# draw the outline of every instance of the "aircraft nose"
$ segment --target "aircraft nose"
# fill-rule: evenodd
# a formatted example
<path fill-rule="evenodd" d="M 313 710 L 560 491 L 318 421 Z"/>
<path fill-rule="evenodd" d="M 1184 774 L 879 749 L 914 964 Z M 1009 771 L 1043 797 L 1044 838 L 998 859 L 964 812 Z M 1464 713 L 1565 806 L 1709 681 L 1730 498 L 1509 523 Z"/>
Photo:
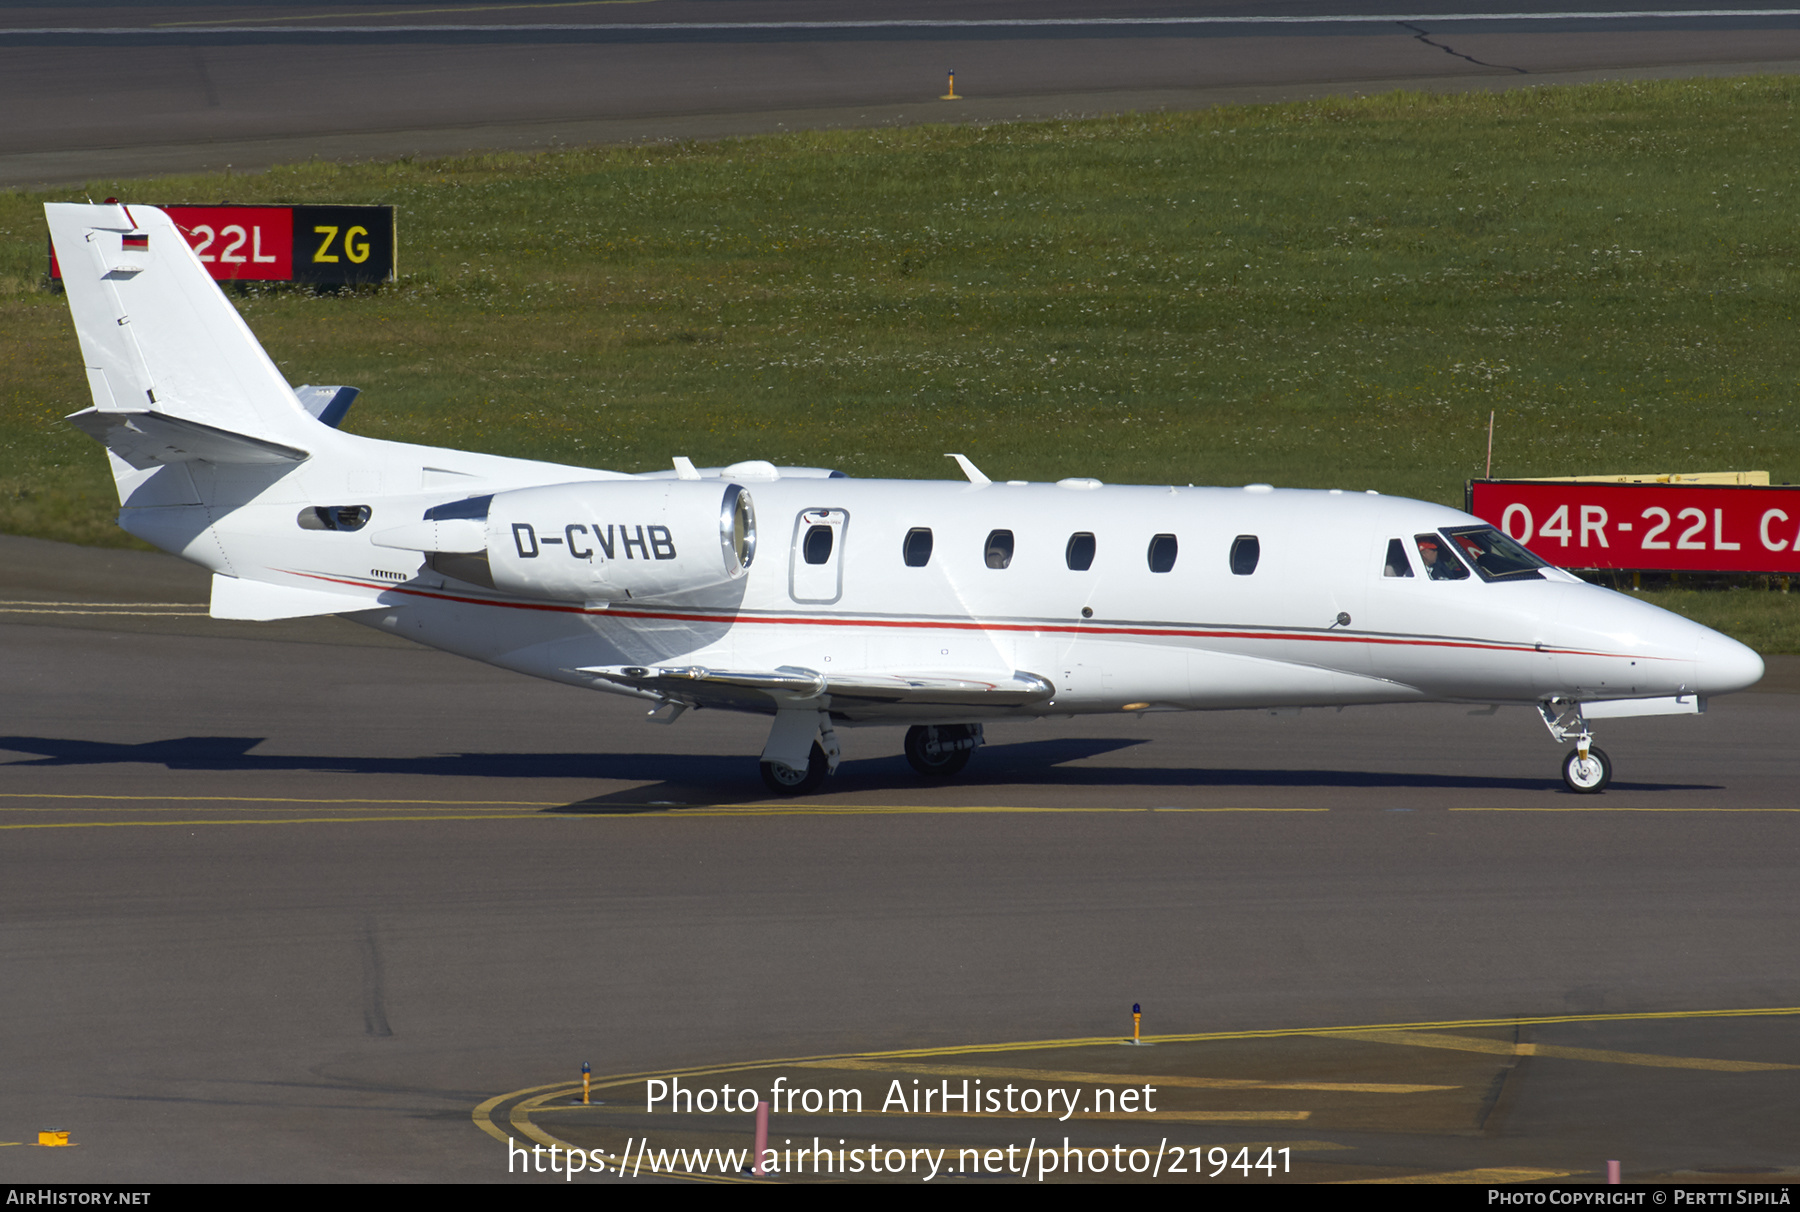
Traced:
<path fill-rule="evenodd" d="M 1763 678 L 1765 667 L 1762 658 L 1753 650 L 1737 641 L 1709 629 L 1698 645 L 1695 673 L 1698 693 L 1702 695 L 1722 694 L 1747 688 Z"/>

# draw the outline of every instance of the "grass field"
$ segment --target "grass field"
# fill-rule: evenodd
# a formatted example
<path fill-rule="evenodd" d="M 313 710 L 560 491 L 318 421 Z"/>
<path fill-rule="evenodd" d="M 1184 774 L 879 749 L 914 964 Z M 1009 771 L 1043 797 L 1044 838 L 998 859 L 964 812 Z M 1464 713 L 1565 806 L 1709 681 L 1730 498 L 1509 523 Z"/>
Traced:
<path fill-rule="evenodd" d="M 1800 480 L 1796 413 L 1794 126 L 1800 79 L 1639 82 L 1450 96 L 1405 95 L 1093 121 L 780 136 L 713 143 L 349 166 L 307 164 L 256 175 L 90 183 L 87 193 L 148 201 L 383 202 L 399 207 L 401 280 L 376 292 L 321 297 L 285 287 L 243 297 L 239 306 L 291 380 L 363 386 L 346 428 L 381 436 L 635 470 L 757 457 L 834 466 L 854 475 L 947 476 L 944 450 L 964 450 L 997 479 L 1095 475 L 1107 480 L 1366 487 L 1460 505 L 1462 480 L 1481 473 L 1489 411 L 1497 413 L 1496 475 L 1759 468 Z M 101 451 L 58 418 L 88 403 L 64 302 L 43 288 L 43 201 L 83 195 L 0 193 L 0 530 L 92 543 L 124 543 Z M 1787 594 L 1768 598 L 1748 639 L 1800 652 Z"/>

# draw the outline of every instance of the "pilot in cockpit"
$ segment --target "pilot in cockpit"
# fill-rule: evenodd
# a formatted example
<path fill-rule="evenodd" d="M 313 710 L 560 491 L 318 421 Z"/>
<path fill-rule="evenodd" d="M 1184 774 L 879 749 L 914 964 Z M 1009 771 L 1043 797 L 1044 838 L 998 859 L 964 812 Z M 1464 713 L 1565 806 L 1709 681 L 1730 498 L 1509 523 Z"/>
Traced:
<path fill-rule="evenodd" d="M 1422 535 L 1417 537 L 1417 545 L 1427 578 L 1435 580 L 1459 580 L 1468 577 L 1468 571 L 1454 555 L 1443 550 L 1438 539 L 1433 536 Z"/>

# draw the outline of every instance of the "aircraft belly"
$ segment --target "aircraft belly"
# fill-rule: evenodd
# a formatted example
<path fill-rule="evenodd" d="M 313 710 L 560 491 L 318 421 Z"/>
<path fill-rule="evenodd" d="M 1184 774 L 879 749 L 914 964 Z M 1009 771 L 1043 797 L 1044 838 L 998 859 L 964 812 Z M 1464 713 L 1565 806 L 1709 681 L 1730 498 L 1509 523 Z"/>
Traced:
<path fill-rule="evenodd" d="M 1059 688 L 1054 707 L 1094 710 L 1116 709 L 1131 703 L 1177 706 L 1188 706 L 1192 688 L 1187 672 L 1184 648 L 1181 644 L 1100 640 L 1085 638 L 1080 642 L 1068 645 L 1049 675 Z"/>
<path fill-rule="evenodd" d="M 1191 689 L 1188 703 L 1201 710 L 1248 707 L 1323 705 L 1415 700 L 1422 696 L 1410 686 L 1316 665 L 1221 651 L 1196 651 L 1189 654 L 1186 661 Z"/>

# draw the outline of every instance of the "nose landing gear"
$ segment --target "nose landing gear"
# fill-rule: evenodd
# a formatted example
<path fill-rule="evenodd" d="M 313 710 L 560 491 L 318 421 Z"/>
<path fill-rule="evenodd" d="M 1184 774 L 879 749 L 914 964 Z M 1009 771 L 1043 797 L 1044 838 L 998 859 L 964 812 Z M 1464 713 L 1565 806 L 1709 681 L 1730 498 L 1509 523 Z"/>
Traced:
<path fill-rule="evenodd" d="M 1562 767 L 1562 776 L 1566 786 L 1576 794 L 1594 794 L 1604 791 L 1612 779 L 1613 765 L 1605 751 L 1592 745 L 1592 733 L 1581 713 L 1581 704 L 1562 700 L 1537 703 L 1538 710 L 1553 738 L 1559 742 L 1576 741 L 1576 747 L 1565 756 Z"/>

